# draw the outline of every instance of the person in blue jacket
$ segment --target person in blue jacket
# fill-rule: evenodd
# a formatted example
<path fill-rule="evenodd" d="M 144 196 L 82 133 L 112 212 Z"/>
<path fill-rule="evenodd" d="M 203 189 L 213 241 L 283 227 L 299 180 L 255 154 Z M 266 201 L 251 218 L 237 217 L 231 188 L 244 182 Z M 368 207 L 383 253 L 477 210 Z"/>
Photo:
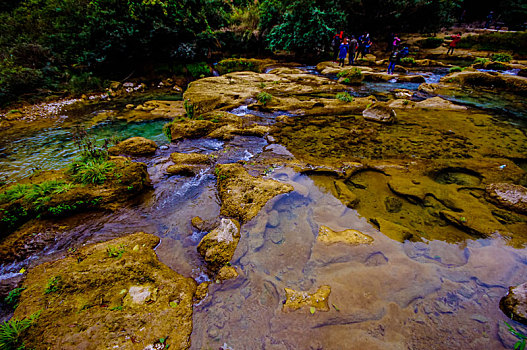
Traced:
<path fill-rule="evenodd" d="M 339 66 L 345 67 L 344 66 L 344 62 L 349 50 L 349 46 L 347 38 L 345 38 L 341 44 L 339 48 Z"/>

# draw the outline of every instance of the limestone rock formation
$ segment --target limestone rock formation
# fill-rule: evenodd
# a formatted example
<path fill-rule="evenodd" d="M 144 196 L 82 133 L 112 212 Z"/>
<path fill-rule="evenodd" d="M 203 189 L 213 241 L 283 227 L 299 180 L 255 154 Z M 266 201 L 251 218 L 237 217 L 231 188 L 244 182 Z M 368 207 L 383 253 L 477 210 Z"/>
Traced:
<path fill-rule="evenodd" d="M 521 213 L 527 214 L 527 188 L 522 186 L 508 183 L 494 183 L 487 186 L 486 191 L 487 196 L 489 200 L 498 205 L 507 209 L 515 211 Z"/>
<path fill-rule="evenodd" d="M 342 231 L 335 231 L 325 225 L 320 226 L 317 238 L 318 241 L 326 243 L 345 243 L 353 245 L 366 244 L 370 244 L 374 241 L 372 237 L 361 232 L 356 230 L 349 229 Z"/>
<path fill-rule="evenodd" d="M 204 259 L 212 271 L 217 271 L 230 261 L 238 244 L 240 237 L 240 225 L 236 220 L 223 218 L 221 221 L 220 225 L 209 233 L 202 239 L 197 248 L 199 253 Z"/>
<path fill-rule="evenodd" d="M 197 284 L 190 278 L 185 278 L 158 261 L 154 249 L 160 238 L 144 233 L 137 233 L 109 241 L 87 246 L 63 259 L 40 265 L 30 270 L 25 281 L 25 288 L 14 317 L 20 319 L 41 311 L 38 321 L 27 331 L 25 346 L 37 349 L 55 348 L 66 349 L 97 348 L 144 349 L 155 344 L 164 337 L 168 345 L 176 349 L 189 349 L 192 326 L 192 303 Z"/>
<path fill-rule="evenodd" d="M 367 120 L 387 124 L 391 124 L 395 123 L 396 119 L 396 115 L 395 111 L 391 108 L 383 104 L 377 103 L 364 110 L 362 113 L 363 117 Z"/>
<path fill-rule="evenodd" d="M 141 137 L 133 137 L 120 142 L 115 146 L 108 149 L 108 152 L 113 155 L 119 155 L 121 154 L 137 156 L 142 155 L 149 155 L 154 153 L 158 147 L 154 141 Z"/>
<path fill-rule="evenodd" d="M 524 283 L 517 286 L 511 286 L 507 295 L 501 299 L 499 305 L 501 310 L 510 318 L 517 321 L 527 325 L 527 283 Z"/>
<path fill-rule="evenodd" d="M 217 185 L 221 202 L 221 214 L 225 216 L 238 218 L 242 222 L 246 222 L 253 218 L 267 202 L 269 200 L 277 195 L 293 191 L 293 186 L 273 180 L 268 180 L 249 175 L 242 165 L 238 164 L 224 164 L 217 166 L 216 171 L 217 179 Z"/>
<path fill-rule="evenodd" d="M 289 288 L 285 288 L 286 295 L 286 299 L 282 309 L 283 312 L 294 311 L 306 307 L 313 308 L 317 311 L 329 311 L 328 299 L 331 292 L 331 287 L 327 285 L 323 285 L 315 292 L 311 294 L 307 292 L 303 291 L 296 291 Z"/>

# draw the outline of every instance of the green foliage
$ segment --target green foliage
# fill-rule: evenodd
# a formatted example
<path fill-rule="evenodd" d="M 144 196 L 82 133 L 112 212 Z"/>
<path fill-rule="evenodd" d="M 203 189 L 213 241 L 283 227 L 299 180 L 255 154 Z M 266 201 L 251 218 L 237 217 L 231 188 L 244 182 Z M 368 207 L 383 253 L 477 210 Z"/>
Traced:
<path fill-rule="evenodd" d="M 418 41 L 418 45 L 422 48 L 437 48 L 441 46 L 443 44 L 444 40 L 444 39 L 436 37 L 429 37 Z"/>
<path fill-rule="evenodd" d="M 231 58 L 225 59 L 220 61 L 215 67 L 219 74 L 223 75 L 227 73 L 241 71 L 251 71 L 258 72 L 258 67 L 251 61 L 247 59 L 239 58 Z"/>
<path fill-rule="evenodd" d="M 195 113 L 195 109 L 194 104 L 189 101 L 191 100 L 185 99 L 184 104 L 184 106 L 187 118 L 192 119 L 194 118 Z"/>
<path fill-rule="evenodd" d="M 126 251 L 124 245 L 120 245 L 119 247 L 115 247 L 115 246 L 110 245 L 107 247 L 107 251 L 108 257 L 118 259 L 120 259 Z"/>
<path fill-rule="evenodd" d="M 336 98 L 344 102 L 352 102 L 353 100 L 353 96 L 346 92 L 341 92 L 336 94 Z"/>
<path fill-rule="evenodd" d="M 491 57 L 491 61 L 496 62 L 504 62 L 508 63 L 509 62 L 513 59 L 512 55 L 511 55 L 507 53 L 496 53 L 498 54 L 493 54 Z"/>
<path fill-rule="evenodd" d="M 105 182 L 107 178 L 109 173 L 114 169 L 115 165 L 113 162 L 104 160 L 103 158 L 96 158 L 92 159 L 83 159 L 75 161 L 70 165 L 69 170 L 72 178 L 75 182 L 80 183 L 86 185 L 91 184 L 95 184 L 99 185 Z"/>
<path fill-rule="evenodd" d="M 266 92 L 261 92 L 257 95 L 257 99 L 259 102 L 260 103 L 265 106 L 268 102 L 272 100 L 273 96 L 270 94 Z"/>
<path fill-rule="evenodd" d="M 412 57 L 405 57 L 401 59 L 401 64 L 405 66 L 412 66 L 416 64 L 416 62 L 414 58 Z"/>
<path fill-rule="evenodd" d="M 26 319 L 19 320 L 13 319 L 3 322 L 0 326 L 0 350 L 20 350 L 25 349 L 23 338 L 24 333 L 29 327 L 35 323 L 41 312 L 37 312 Z"/>
<path fill-rule="evenodd" d="M 102 80 L 98 77 L 94 77 L 91 72 L 88 72 L 77 75 L 73 75 L 70 79 L 68 83 L 67 88 L 70 92 L 77 94 L 81 94 L 87 92 L 97 91 L 102 90 L 104 84 Z"/>
<path fill-rule="evenodd" d="M 295 0 L 282 7 L 280 12 L 275 21 L 269 23 L 277 23 L 270 28 L 265 28 L 270 31 L 266 38 L 268 45 L 271 50 L 284 50 L 305 53 L 321 53 L 329 48 L 329 39 L 337 28 L 341 28 L 345 25 L 347 17 L 346 13 L 341 11 L 339 7 L 334 2 L 322 3 L 318 3 L 314 0 Z M 273 7 L 274 2 L 265 7 Z"/>
<path fill-rule="evenodd" d="M 476 65 L 485 65 L 488 61 L 489 63 L 489 59 L 487 58 L 478 57 L 474 60 L 473 64 Z"/>
<path fill-rule="evenodd" d="M 189 74 L 194 78 L 202 78 L 211 75 L 209 66 L 204 62 L 199 62 L 197 63 L 188 64 L 187 63 L 186 68 Z"/>
<path fill-rule="evenodd" d="M 7 305 L 13 309 L 13 310 L 17 308 L 22 291 L 26 289 L 23 287 L 12 289 L 9 293 L 5 298 L 4 300 Z"/>
<path fill-rule="evenodd" d="M 463 71 L 463 68 L 462 68 L 458 66 L 453 66 L 455 67 L 451 67 L 449 70 L 449 73 L 459 72 Z"/>
<path fill-rule="evenodd" d="M 523 334 L 523 333 L 516 330 L 508 323 L 504 322 L 507 326 L 510 333 L 515 336 L 519 340 L 515 343 L 514 348 L 516 350 L 524 350 L 526 345 L 527 335 Z"/>
<path fill-rule="evenodd" d="M 47 283 L 44 293 L 45 294 L 50 294 L 59 291 L 62 287 L 62 280 L 61 276 L 57 276 L 50 278 Z"/>
<path fill-rule="evenodd" d="M 358 67 L 354 67 L 350 69 L 341 70 L 337 75 L 338 78 L 345 78 L 341 81 L 346 84 L 355 84 L 359 83 L 363 80 L 363 76 L 362 72 Z"/>

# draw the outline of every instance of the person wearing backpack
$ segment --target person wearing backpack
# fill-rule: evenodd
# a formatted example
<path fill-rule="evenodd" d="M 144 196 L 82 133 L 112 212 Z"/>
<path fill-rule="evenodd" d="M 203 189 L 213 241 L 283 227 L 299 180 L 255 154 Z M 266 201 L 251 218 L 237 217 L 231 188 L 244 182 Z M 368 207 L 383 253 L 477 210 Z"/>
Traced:
<path fill-rule="evenodd" d="M 400 59 L 400 52 L 395 50 L 391 55 L 389 59 L 388 74 L 393 74 L 394 72 L 395 66 L 399 63 Z"/>
<path fill-rule="evenodd" d="M 336 33 L 332 39 L 331 43 L 331 47 L 333 51 L 333 60 L 336 62 L 338 58 L 341 42 L 341 33 L 339 36 L 339 33 Z"/>
<path fill-rule="evenodd" d="M 351 40 L 349 44 L 349 65 L 353 65 L 355 60 L 356 51 L 358 47 L 358 42 L 353 34 L 351 37 Z"/>

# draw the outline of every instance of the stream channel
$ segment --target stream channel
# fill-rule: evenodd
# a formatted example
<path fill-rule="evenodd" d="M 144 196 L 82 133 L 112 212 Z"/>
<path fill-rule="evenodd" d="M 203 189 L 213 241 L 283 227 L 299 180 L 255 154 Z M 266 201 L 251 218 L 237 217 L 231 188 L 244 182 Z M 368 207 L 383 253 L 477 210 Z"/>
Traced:
<path fill-rule="evenodd" d="M 511 322 L 498 308 L 499 300 L 507 293 L 508 287 L 527 281 L 527 249 L 510 246 L 506 238 L 499 237 L 449 241 L 441 239 L 399 242 L 383 234 L 356 210 L 347 207 L 322 185 L 324 178 L 299 173 L 287 166 L 273 169 L 266 177 L 293 185 L 296 191 L 271 199 L 257 216 L 242 226 L 241 239 L 231 263 L 241 275 L 237 279 L 211 284 L 208 296 L 195 307 L 191 349 L 510 349 L 515 341 L 503 321 Z M 266 155 L 291 156 L 290 150 L 259 137 L 237 136 L 232 140 L 198 139 L 169 143 L 161 130 L 166 120 L 132 123 L 111 119 L 93 124 L 92 120 L 100 111 L 91 111 L 67 126 L 61 122 L 52 127 L 32 134 L 0 136 L 0 174 L 10 182 L 26 177 L 35 171 L 62 168 L 78 155 L 71 137 L 73 127 L 82 124 L 97 141 L 117 134 L 122 138 L 141 136 L 154 140 L 161 147 L 153 157 L 137 157 L 133 160 L 147 163 L 153 188 L 117 211 L 81 213 L 68 218 L 35 224 L 34 242 L 25 254 L 25 260 L 5 262 L 0 266 L 0 283 L 18 275 L 19 270 L 62 257 L 69 248 L 106 240 L 139 231 L 153 233 L 162 239 L 156 251 L 161 261 L 182 275 L 194 278 L 198 283 L 210 280 L 196 247 L 206 233 L 197 231 L 190 223 L 192 217 L 199 216 L 205 220 L 217 220 L 220 210 L 213 165 L 191 178 L 165 174 L 171 152 L 194 152 L 217 155 L 217 163 L 250 162 Z M 504 122 L 525 127 L 525 104 L 512 97 L 468 93 L 461 96 L 443 96 L 454 102 L 485 110 Z M 330 311 L 310 313 L 308 309 L 286 313 L 281 310 L 285 297 L 284 288 L 313 292 L 323 285 L 331 285 Z M 326 225 L 337 231 L 352 228 L 374 237 L 374 244 L 350 246 L 341 244 L 326 246 L 316 242 L 320 225 Z M 389 91 L 400 88 L 416 91 L 419 84 L 396 84 L 388 82 L 364 84 L 350 93 L 356 96 L 378 95 L 381 99 Z M 265 124 L 273 124 L 276 114 L 256 112 L 242 106 L 231 112 L 238 115 L 257 114 Z M 426 74 L 428 82 L 436 82 L 447 71 L 440 70 Z M 312 74 L 312 67 L 301 67 Z M 376 174 L 364 181 L 373 181 Z"/>

